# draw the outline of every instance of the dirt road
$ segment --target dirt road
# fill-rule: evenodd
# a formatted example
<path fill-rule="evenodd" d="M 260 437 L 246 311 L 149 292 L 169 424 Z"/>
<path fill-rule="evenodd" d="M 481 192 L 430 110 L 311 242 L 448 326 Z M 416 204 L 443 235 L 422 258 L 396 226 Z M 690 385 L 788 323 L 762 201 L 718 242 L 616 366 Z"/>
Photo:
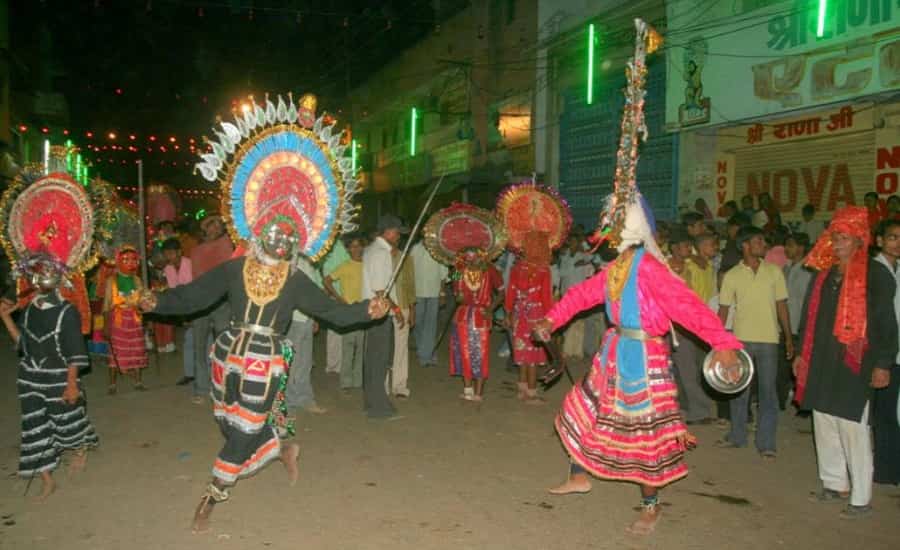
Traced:
<path fill-rule="evenodd" d="M 313 380 L 319 401 L 330 413 L 298 418 L 298 439 L 302 446 L 300 483 L 288 489 L 282 467 L 275 462 L 254 478 L 238 483 L 231 500 L 216 509 L 210 535 L 191 535 L 188 526 L 221 440 L 208 407 L 191 404 L 187 390 L 173 386 L 180 373 L 180 353 L 155 358 L 147 373 L 148 393 L 136 393 L 123 383 L 117 396 L 105 396 L 105 372 L 99 366 L 86 380 L 91 417 L 101 438 L 101 447 L 89 455 L 87 470 L 74 478 L 58 471 L 59 490 L 46 504 L 32 504 L 22 497 L 25 482 L 15 477 L 19 428 L 13 353 L 6 338 L 0 339 L 0 382 L 3 388 L 0 460 L 0 548 L 72 550 L 165 549 L 438 549 L 667 548 L 794 549 L 897 548 L 900 542 L 900 489 L 876 487 L 873 517 L 853 522 L 838 519 L 839 506 L 810 504 L 806 498 L 816 487 L 816 469 L 809 423 L 783 414 L 779 426 L 777 463 L 764 463 L 752 449 L 720 450 L 711 445 L 722 432 L 712 425 L 696 429 L 701 446 L 689 455 L 690 476 L 662 493 L 664 517 L 655 535 L 646 540 L 623 533 L 639 497 L 634 486 L 596 481 L 591 495 L 552 498 L 544 489 L 563 480 L 568 464 L 552 429 L 552 419 L 567 384 L 565 380 L 548 394 L 546 407 L 523 406 L 514 399 L 515 378 L 496 357 L 485 403 L 480 406 L 458 401 L 459 382 L 448 377 L 445 370 L 411 367 L 411 399 L 398 403 L 400 417 L 387 421 L 368 420 L 361 412 L 361 395 L 341 396 L 334 375 L 325 375 L 319 353 Z"/>

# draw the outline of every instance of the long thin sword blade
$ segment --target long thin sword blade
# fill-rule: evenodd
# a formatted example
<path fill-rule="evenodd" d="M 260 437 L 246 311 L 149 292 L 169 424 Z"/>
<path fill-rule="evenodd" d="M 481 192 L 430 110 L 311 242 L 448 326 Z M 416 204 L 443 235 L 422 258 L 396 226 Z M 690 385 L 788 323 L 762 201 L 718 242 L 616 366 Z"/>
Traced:
<path fill-rule="evenodd" d="M 442 183 L 444 178 L 443 174 L 433 188 L 423 208 L 420 213 L 416 222 L 410 233 L 400 258 L 396 264 L 386 287 L 383 295 L 388 296 L 395 282 L 404 260 L 408 254 L 410 247 L 435 196 L 438 189 Z"/>

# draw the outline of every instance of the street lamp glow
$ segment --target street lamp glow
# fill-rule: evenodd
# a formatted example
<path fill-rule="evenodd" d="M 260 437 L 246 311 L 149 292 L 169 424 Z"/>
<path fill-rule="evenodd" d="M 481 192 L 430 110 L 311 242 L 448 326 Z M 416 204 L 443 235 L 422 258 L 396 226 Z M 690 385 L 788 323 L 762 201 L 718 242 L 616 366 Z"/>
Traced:
<path fill-rule="evenodd" d="M 818 10 L 817 19 L 816 36 L 820 38 L 824 37 L 825 27 L 825 23 L 827 8 L 827 0 L 818 0 Z"/>
<path fill-rule="evenodd" d="M 588 28 L 588 51 L 587 74 L 587 88 L 586 101 L 589 106 L 593 103 L 593 91 L 595 43 L 595 24 L 590 24 Z"/>
<path fill-rule="evenodd" d="M 251 108 L 250 104 L 246 103 L 242 103 L 240 109 L 241 107 L 241 111 L 245 114 L 249 112 L 250 112 Z"/>

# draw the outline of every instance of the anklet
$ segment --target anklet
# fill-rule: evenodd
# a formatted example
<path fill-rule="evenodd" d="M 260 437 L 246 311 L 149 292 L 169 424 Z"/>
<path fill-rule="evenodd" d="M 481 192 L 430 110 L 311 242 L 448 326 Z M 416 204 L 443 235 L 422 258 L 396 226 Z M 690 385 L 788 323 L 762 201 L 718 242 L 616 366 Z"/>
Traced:
<path fill-rule="evenodd" d="M 219 503 L 226 501 L 230 496 L 228 489 L 222 489 L 218 487 L 215 484 L 211 483 L 207 486 L 206 495 L 210 497 L 214 502 Z"/>
<path fill-rule="evenodd" d="M 647 497 L 642 497 L 641 502 L 641 507 L 646 511 L 653 512 L 659 504 L 659 499 L 658 495 L 654 495 Z"/>

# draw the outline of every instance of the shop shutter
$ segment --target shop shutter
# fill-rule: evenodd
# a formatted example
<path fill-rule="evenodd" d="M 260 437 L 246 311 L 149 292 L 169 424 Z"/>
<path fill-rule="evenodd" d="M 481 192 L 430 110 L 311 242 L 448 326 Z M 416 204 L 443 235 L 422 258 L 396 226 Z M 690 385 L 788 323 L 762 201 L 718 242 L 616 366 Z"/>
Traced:
<path fill-rule="evenodd" d="M 866 131 L 794 142 L 743 147 L 735 150 L 735 201 L 753 191 L 768 190 L 778 206 L 784 222 L 800 220 L 802 207 L 809 202 L 815 205 L 818 219 L 829 219 L 834 209 L 849 204 L 862 205 L 865 192 L 874 191 L 875 131 Z"/>

